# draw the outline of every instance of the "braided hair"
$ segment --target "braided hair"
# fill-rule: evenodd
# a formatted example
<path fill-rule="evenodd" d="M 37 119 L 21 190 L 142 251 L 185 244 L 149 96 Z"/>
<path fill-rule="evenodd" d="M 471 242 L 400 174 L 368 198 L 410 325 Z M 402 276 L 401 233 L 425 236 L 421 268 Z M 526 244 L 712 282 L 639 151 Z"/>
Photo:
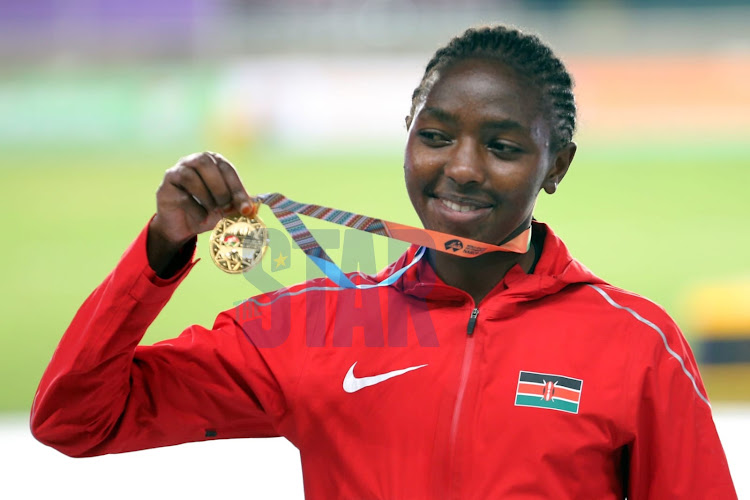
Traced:
<path fill-rule="evenodd" d="M 551 125 L 552 135 L 551 150 L 557 150 L 569 143 L 572 139 L 576 123 L 576 105 L 572 89 L 573 81 L 561 60 L 556 57 L 550 48 L 535 35 L 527 34 L 515 29 L 502 26 L 470 28 L 461 35 L 454 38 L 444 47 L 437 51 L 427 65 L 420 84 L 413 92 L 411 108 L 407 123 L 409 127 L 419 104 L 424 100 L 439 76 L 440 71 L 459 61 L 471 58 L 495 59 L 505 64 L 519 75 L 528 79 L 541 93 L 544 111 Z"/>

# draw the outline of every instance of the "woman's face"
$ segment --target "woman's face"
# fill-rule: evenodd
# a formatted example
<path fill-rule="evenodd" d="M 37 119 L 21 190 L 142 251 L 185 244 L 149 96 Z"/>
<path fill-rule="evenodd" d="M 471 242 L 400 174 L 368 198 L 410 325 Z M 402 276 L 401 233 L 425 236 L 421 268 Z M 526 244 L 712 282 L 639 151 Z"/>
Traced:
<path fill-rule="evenodd" d="M 409 129 L 404 165 L 407 190 L 413 205 L 425 228 L 495 244 L 505 242 L 529 226 L 536 198 L 541 188 L 553 193 L 574 155 L 549 152 L 550 128 L 543 115 L 539 92 L 500 62 L 484 59 L 468 59 L 453 64 L 442 71 L 421 105 L 417 107 Z"/>

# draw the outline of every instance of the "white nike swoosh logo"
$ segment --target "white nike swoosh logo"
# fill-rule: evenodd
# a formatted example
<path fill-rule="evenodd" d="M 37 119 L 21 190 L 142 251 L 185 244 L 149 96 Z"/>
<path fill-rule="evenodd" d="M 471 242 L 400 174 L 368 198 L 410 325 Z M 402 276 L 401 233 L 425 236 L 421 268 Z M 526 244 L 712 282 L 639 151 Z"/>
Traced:
<path fill-rule="evenodd" d="M 389 379 L 429 365 L 426 364 L 420 365 L 392 371 L 378 375 L 359 378 L 355 376 L 353 372 L 357 362 L 355 362 L 349 369 L 343 381 L 343 390 L 348 393 L 353 393 L 362 389 L 382 382 Z"/>

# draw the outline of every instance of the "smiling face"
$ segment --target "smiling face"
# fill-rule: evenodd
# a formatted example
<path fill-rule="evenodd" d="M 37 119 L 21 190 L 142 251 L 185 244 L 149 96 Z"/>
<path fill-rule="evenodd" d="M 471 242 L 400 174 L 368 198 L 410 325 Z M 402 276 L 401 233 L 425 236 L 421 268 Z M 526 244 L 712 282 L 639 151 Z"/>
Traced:
<path fill-rule="evenodd" d="M 553 193 L 565 173 L 573 155 L 574 146 L 567 147 L 568 151 L 550 151 L 550 129 L 542 108 L 539 92 L 499 61 L 490 59 L 467 59 L 455 63 L 440 71 L 438 78 L 416 110 L 410 124 L 404 164 L 406 184 L 411 201 L 425 228 L 495 244 L 503 243 L 529 227 L 536 198 L 541 188 Z"/>

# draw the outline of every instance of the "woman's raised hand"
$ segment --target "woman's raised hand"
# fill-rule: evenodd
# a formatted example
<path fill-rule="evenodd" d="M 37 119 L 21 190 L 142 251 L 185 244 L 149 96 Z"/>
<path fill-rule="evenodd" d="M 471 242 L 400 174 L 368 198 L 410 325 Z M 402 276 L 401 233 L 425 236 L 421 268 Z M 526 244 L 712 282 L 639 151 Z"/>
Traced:
<path fill-rule="evenodd" d="M 161 276 L 167 268 L 174 257 L 185 244 L 197 235 L 211 229 L 224 217 L 241 214 L 250 217 L 254 215 L 257 207 L 243 185 L 235 168 L 223 157 L 216 153 L 204 152 L 190 155 L 183 158 L 173 167 L 167 170 L 157 193 L 157 211 L 149 226 L 147 249 L 149 264 Z"/>

